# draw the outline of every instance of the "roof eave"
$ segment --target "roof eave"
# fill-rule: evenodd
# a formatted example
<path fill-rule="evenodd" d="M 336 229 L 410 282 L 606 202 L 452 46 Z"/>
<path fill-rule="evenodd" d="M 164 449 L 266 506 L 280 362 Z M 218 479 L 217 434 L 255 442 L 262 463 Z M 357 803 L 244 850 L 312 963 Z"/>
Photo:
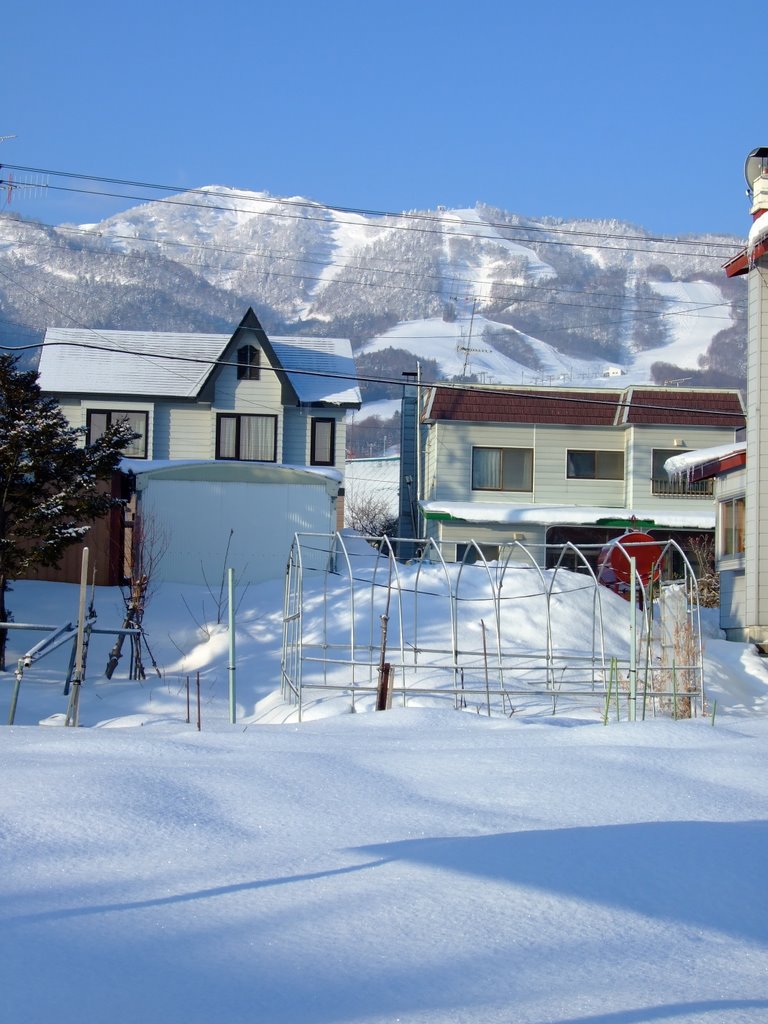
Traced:
<path fill-rule="evenodd" d="M 688 479 L 692 482 L 708 479 L 724 474 L 733 470 L 743 468 L 746 464 L 746 449 L 704 463 L 691 469 Z"/>

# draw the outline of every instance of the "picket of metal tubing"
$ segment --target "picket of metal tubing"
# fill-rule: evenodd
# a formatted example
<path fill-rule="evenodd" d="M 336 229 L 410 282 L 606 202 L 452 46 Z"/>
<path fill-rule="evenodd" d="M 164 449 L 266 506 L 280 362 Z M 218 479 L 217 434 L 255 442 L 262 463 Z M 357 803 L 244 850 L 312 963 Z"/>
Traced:
<path fill-rule="evenodd" d="M 442 698 L 489 715 L 514 713 L 520 700 L 546 699 L 555 711 L 561 697 L 610 704 L 612 716 L 633 720 L 661 713 L 696 715 L 703 711 L 703 668 L 698 592 L 694 571 L 676 541 L 659 542 L 657 563 L 646 580 L 633 573 L 638 545 L 623 546 L 620 538 L 610 543 L 627 562 L 636 601 L 624 600 L 629 625 L 627 649 L 611 650 L 606 645 L 603 603 L 609 599 L 585 553 L 590 549 L 569 543 L 557 546 L 553 568 L 542 569 L 533 549 L 513 540 L 501 547 L 498 560 L 488 561 L 479 543 L 469 539 L 459 562 L 447 563 L 436 541 L 335 534 L 297 533 L 293 540 L 285 580 L 281 681 L 283 698 L 298 706 L 299 720 L 308 702 L 333 695 L 349 699 L 351 711 L 374 703 L 385 663 L 401 706 Z M 541 609 L 544 625 L 538 645 L 516 641 L 505 618 L 527 600 L 527 611 Z M 568 593 L 588 589 L 592 612 L 587 636 L 575 638 L 560 620 L 568 611 Z M 505 594 L 504 586 L 526 572 L 524 593 Z M 674 557 L 682 569 L 675 581 L 664 576 Z"/>

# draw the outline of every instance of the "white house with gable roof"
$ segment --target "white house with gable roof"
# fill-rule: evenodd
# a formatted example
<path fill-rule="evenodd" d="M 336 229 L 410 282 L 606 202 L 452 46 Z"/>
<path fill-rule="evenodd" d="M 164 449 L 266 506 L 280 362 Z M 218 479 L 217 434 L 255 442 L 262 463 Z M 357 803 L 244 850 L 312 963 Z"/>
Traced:
<path fill-rule="evenodd" d="M 168 541 L 161 578 L 187 582 L 218 577 L 224 552 L 246 580 L 254 582 L 282 574 L 293 534 L 297 530 L 333 531 L 342 519 L 346 411 L 361 407 L 350 342 L 344 338 L 268 337 L 250 308 L 233 335 L 55 329 L 46 332 L 39 367 L 39 387 L 57 399 L 71 425 L 84 428 L 86 445 L 94 440 L 115 420 L 128 419 L 139 437 L 126 452 L 126 468 L 136 480 L 138 514 L 149 509 Z M 114 584 L 121 571 L 113 564 L 106 574 Z"/>
<path fill-rule="evenodd" d="M 344 468 L 346 410 L 361 407 L 350 341 L 336 338 L 268 337 L 250 308 L 233 335 L 50 328 L 46 333 L 39 365 L 40 389 L 56 398 L 71 424 L 86 429 L 86 443 L 97 438 L 111 420 L 127 418 L 141 436 L 126 455 L 142 459 L 221 459 Z"/>

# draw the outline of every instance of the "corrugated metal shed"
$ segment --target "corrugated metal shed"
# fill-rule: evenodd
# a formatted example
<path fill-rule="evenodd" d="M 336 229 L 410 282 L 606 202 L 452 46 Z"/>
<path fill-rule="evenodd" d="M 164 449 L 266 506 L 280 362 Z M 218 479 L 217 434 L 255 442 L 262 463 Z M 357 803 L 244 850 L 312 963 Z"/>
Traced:
<path fill-rule="evenodd" d="M 188 583 L 218 587 L 226 568 L 233 567 L 239 585 L 283 578 L 294 533 L 298 531 L 333 533 L 336 527 L 336 502 L 340 480 L 340 474 L 318 473 L 298 468 L 252 463 L 197 462 L 140 470 L 137 474 L 138 515 L 165 550 L 154 577 L 158 581 Z"/>

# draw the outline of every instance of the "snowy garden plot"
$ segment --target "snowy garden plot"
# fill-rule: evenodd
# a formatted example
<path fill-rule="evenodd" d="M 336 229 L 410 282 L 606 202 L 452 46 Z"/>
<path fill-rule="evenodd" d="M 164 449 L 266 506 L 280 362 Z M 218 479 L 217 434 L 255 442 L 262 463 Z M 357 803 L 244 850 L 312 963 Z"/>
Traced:
<path fill-rule="evenodd" d="M 556 567 L 542 570 L 535 552 L 516 541 L 503 548 L 498 561 L 488 562 L 479 546 L 471 540 L 461 563 L 446 563 L 436 542 L 361 537 L 348 534 L 297 534 L 290 554 L 285 591 L 281 685 L 284 698 L 302 708 L 320 701 L 346 704 L 352 711 L 375 707 L 382 672 L 387 671 L 395 701 L 403 706 L 452 704 L 489 715 L 541 708 L 556 712 L 564 699 L 586 701 L 606 715 L 634 719 L 664 713 L 688 717 L 703 711 L 702 654 L 696 579 L 684 555 L 672 540 L 663 549 L 656 584 L 638 587 L 639 602 L 635 605 L 600 585 L 583 551 L 569 544 L 558 548 Z M 668 578 L 673 552 L 684 570 L 679 580 Z M 417 558 L 397 558 L 399 551 L 417 551 Z"/>

